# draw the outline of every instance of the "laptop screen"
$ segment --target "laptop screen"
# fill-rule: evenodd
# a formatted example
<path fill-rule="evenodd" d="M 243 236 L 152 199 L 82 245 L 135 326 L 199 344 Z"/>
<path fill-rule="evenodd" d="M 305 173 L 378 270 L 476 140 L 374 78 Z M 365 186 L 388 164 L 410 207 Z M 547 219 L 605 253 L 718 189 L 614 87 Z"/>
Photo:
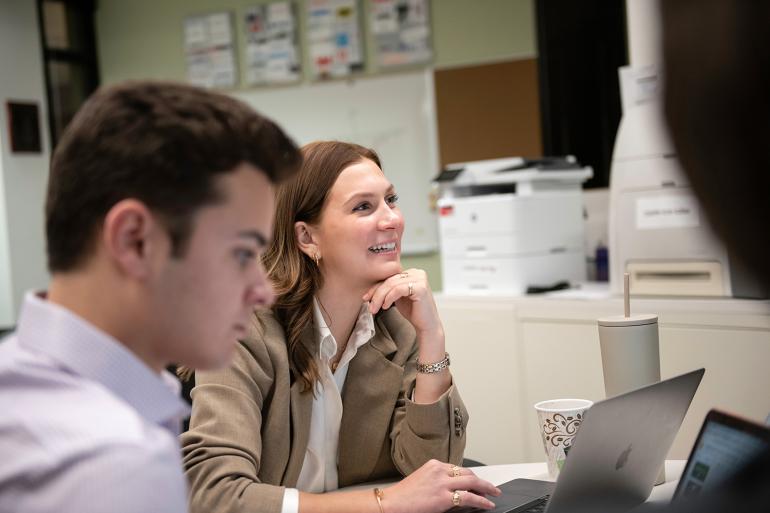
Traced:
<path fill-rule="evenodd" d="M 770 446 L 770 430 L 760 425 L 712 409 L 705 420 L 685 468 L 674 496 L 674 500 L 695 496 L 703 491 L 711 488 L 732 476 L 751 460 Z"/>

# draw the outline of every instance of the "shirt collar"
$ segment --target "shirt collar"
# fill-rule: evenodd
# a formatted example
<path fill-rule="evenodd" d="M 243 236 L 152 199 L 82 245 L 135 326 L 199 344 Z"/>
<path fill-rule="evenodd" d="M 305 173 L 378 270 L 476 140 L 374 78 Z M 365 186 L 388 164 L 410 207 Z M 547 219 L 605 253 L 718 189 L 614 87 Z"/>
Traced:
<path fill-rule="evenodd" d="M 28 350 L 43 353 L 74 373 L 99 383 L 130 405 L 149 421 L 166 427 L 173 426 L 175 421 L 189 415 L 189 408 L 179 395 L 181 387 L 177 379 L 165 369 L 160 375 L 152 370 L 127 348 L 117 340 L 67 309 L 44 299 L 44 295 L 30 292 L 24 298 L 16 333 L 19 345 Z"/>
<path fill-rule="evenodd" d="M 346 348 L 346 353 L 351 352 L 355 353 L 358 348 L 369 341 L 375 334 L 374 318 L 368 308 L 368 303 L 362 302 L 358 317 L 349 340 L 353 344 L 349 344 Z M 329 327 L 323 317 L 319 301 L 315 297 L 313 303 L 314 318 L 317 329 L 317 335 L 319 342 L 319 357 L 323 360 L 327 360 L 333 357 L 337 351 L 337 342 L 334 338 Z"/>

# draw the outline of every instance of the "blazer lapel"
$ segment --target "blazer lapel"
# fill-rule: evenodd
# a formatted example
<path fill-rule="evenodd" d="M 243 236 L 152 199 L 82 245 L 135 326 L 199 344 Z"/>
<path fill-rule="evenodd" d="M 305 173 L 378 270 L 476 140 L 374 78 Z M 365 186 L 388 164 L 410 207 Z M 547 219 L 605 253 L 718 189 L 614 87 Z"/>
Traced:
<path fill-rule="evenodd" d="M 291 449 L 283 480 L 285 486 L 292 487 L 296 486 L 307 449 L 312 411 L 313 394 L 309 391 L 303 393 L 301 383 L 296 379 L 290 388 L 291 437 Z M 311 328 L 304 334 L 302 342 L 309 348 L 312 354 L 317 350 L 312 343 L 313 332 Z"/>
<path fill-rule="evenodd" d="M 373 471 L 382 450 L 383 442 L 388 439 L 393 414 L 401 387 L 404 369 L 390 361 L 391 355 L 397 351 L 397 347 L 388 334 L 383 332 L 381 324 L 378 323 L 375 334 L 370 343 L 361 346 L 350 364 L 343 393 L 343 415 L 340 430 L 338 453 L 339 485 L 343 486 L 353 483 L 367 480 Z"/>

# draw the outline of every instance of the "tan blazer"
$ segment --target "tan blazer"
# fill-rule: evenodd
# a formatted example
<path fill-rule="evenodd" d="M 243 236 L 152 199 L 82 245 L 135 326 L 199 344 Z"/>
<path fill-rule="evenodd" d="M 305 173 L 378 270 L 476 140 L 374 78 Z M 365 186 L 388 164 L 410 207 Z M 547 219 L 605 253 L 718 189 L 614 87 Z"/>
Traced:
<path fill-rule="evenodd" d="M 308 443 L 312 398 L 310 393 L 300 393 L 300 386 L 291 380 L 284 330 L 271 314 L 259 313 L 247 339 L 240 341 L 232 366 L 222 371 L 196 373 L 196 385 L 192 392 L 193 406 L 189 431 L 181 436 L 184 466 L 190 483 L 191 512 L 280 513 L 285 487 L 296 486 Z M 375 334 L 370 342 L 360 347 L 350 364 L 342 394 L 343 408 L 338 450 L 338 479 L 340 487 L 410 473 L 432 458 L 457 464 L 462 460 L 468 415 L 454 384 L 435 404 L 423 405 L 410 401 L 416 375 L 417 346 L 414 328 L 394 308 L 375 318 Z M 303 340 L 315 355 L 318 344 L 314 330 L 309 330 Z"/>

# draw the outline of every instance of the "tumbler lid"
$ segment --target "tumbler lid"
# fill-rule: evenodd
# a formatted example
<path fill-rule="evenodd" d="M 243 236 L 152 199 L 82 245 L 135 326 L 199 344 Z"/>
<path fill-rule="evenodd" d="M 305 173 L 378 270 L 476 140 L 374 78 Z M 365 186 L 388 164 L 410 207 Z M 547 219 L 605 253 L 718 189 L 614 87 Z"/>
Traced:
<path fill-rule="evenodd" d="M 655 324 L 658 320 L 658 316 L 653 314 L 637 314 L 626 317 L 622 315 L 599 318 L 597 322 L 599 326 L 614 327 L 635 326 L 651 324 Z"/>

